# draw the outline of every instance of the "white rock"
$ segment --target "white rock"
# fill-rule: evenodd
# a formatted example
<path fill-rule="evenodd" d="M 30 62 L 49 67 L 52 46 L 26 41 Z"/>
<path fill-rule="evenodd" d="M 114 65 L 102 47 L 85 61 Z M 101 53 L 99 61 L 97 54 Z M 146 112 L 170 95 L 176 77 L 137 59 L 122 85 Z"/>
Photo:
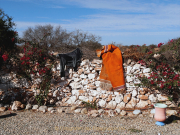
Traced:
<path fill-rule="evenodd" d="M 152 114 L 155 114 L 155 109 L 153 109 L 149 112 Z"/>
<path fill-rule="evenodd" d="M 137 90 L 133 90 L 132 93 L 132 97 L 136 97 L 138 93 L 137 94 Z"/>
<path fill-rule="evenodd" d="M 48 112 L 51 112 L 52 110 L 56 110 L 52 107 L 48 107 Z"/>
<path fill-rule="evenodd" d="M 103 109 L 99 109 L 98 112 L 100 114 L 104 113 L 104 110 Z"/>
<path fill-rule="evenodd" d="M 127 74 L 130 74 L 132 69 L 132 67 L 131 66 L 127 66 Z"/>
<path fill-rule="evenodd" d="M 79 76 L 77 73 L 72 75 L 74 76 L 72 77 L 78 78 Z"/>
<path fill-rule="evenodd" d="M 59 113 L 65 112 L 65 108 L 63 108 L 59 107 L 57 110 L 58 114 Z"/>
<path fill-rule="evenodd" d="M 152 70 L 149 68 L 145 68 L 143 71 L 143 73 L 148 73 Z"/>
<path fill-rule="evenodd" d="M 57 90 L 56 89 L 53 93 L 53 97 L 57 97 L 57 95 L 59 91 Z"/>
<path fill-rule="evenodd" d="M 80 78 L 86 79 L 87 77 L 87 75 L 83 74 L 82 75 L 81 73 Z"/>
<path fill-rule="evenodd" d="M 77 97 L 75 96 L 71 96 L 66 103 L 71 104 L 71 105 L 74 104 L 77 99 Z"/>
<path fill-rule="evenodd" d="M 176 107 L 176 105 L 172 103 L 172 104 L 168 106 L 170 107 Z"/>
<path fill-rule="evenodd" d="M 87 70 L 83 73 L 86 74 L 86 75 L 90 73 L 90 69 Z"/>
<path fill-rule="evenodd" d="M 79 95 L 79 90 L 73 90 L 71 91 L 72 95 L 77 96 Z"/>
<path fill-rule="evenodd" d="M 161 94 L 157 94 L 158 100 L 161 101 L 168 101 L 169 100 L 167 96 L 162 96 Z"/>
<path fill-rule="evenodd" d="M 134 108 L 137 103 L 137 99 L 133 97 L 132 97 L 130 101 L 126 104 L 126 108 Z"/>
<path fill-rule="evenodd" d="M 46 112 L 47 110 L 47 106 L 40 106 L 38 110 L 39 111 Z"/>
<path fill-rule="evenodd" d="M 138 79 L 134 79 L 134 84 L 140 84 L 142 82 Z"/>
<path fill-rule="evenodd" d="M 91 70 L 93 71 L 91 72 L 96 74 L 96 70 Z M 96 77 L 98 75 L 97 73 Z"/>
<path fill-rule="evenodd" d="M 116 102 L 111 100 L 107 105 L 106 108 L 113 109 L 115 109 L 117 104 Z"/>
<path fill-rule="evenodd" d="M 82 61 L 80 65 L 81 66 L 88 65 L 89 64 L 89 60 L 87 59 L 86 59 Z"/>
<path fill-rule="evenodd" d="M 115 98 L 116 103 L 120 103 L 123 99 L 123 95 L 121 93 L 119 96 L 118 94 Z"/>
<path fill-rule="evenodd" d="M 141 70 L 139 69 L 137 69 L 133 74 L 141 73 Z"/>
<path fill-rule="evenodd" d="M 88 97 L 84 96 L 79 96 L 79 100 L 81 100 L 87 102 L 88 102 Z"/>
<path fill-rule="evenodd" d="M 149 117 L 154 118 L 154 114 L 149 114 Z"/>
<path fill-rule="evenodd" d="M 69 69 L 69 74 L 72 74 L 73 72 L 73 70 L 71 69 Z"/>
<path fill-rule="evenodd" d="M 0 112 L 3 112 L 7 109 L 5 107 L 0 107 Z"/>
<path fill-rule="evenodd" d="M 109 110 L 107 111 L 110 117 L 114 117 L 114 111 L 113 110 Z"/>
<path fill-rule="evenodd" d="M 126 77 L 127 82 L 131 82 L 135 79 L 131 76 L 126 76 Z"/>
<path fill-rule="evenodd" d="M 144 73 L 144 74 L 147 78 L 150 77 L 150 73 Z"/>
<path fill-rule="evenodd" d="M 117 108 L 114 110 L 119 114 L 121 111 L 121 109 Z"/>
<path fill-rule="evenodd" d="M 118 106 L 116 108 L 122 109 L 125 108 L 125 104 L 126 103 L 122 102 L 116 105 Z"/>
<path fill-rule="evenodd" d="M 60 65 L 60 64 L 59 62 L 56 66 L 56 70 L 61 70 Z"/>
<path fill-rule="evenodd" d="M 77 78 L 73 78 L 74 80 L 74 82 L 78 82 L 82 79 Z"/>
<path fill-rule="evenodd" d="M 55 113 L 56 112 L 55 108 L 54 110 L 51 110 L 50 113 Z"/>
<path fill-rule="evenodd" d="M 78 100 L 75 102 L 75 106 L 76 105 L 78 106 L 82 104 L 82 101 Z"/>
<path fill-rule="evenodd" d="M 70 87 L 71 85 L 72 89 L 78 89 L 83 88 L 82 84 L 81 86 L 80 83 L 76 82 L 72 82 L 71 84 L 70 82 Z"/>
<path fill-rule="evenodd" d="M 177 111 L 175 110 L 166 110 L 166 114 L 169 116 L 178 114 L 177 113 Z"/>
<path fill-rule="evenodd" d="M 77 106 L 72 106 L 70 110 L 75 111 L 73 110 L 77 109 Z"/>
<path fill-rule="evenodd" d="M 95 97 L 101 94 L 99 91 L 95 90 L 90 90 L 90 94 L 88 94 Z"/>
<path fill-rule="evenodd" d="M 121 115 L 123 116 L 127 114 L 127 112 L 123 110 L 120 112 L 120 116 Z"/>
<path fill-rule="evenodd" d="M 14 101 L 12 106 L 11 109 L 13 110 L 17 110 L 21 108 L 21 104 L 23 104 L 19 101 Z"/>
<path fill-rule="evenodd" d="M 95 78 L 97 75 L 98 74 L 88 74 L 88 79 L 90 79 L 90 80 Z"/>
<path fill-rule="evenodd" d="M 142 64 L 135 64 L 133 67 L 133 71 L 140 69 L 141 65 Z"/>
<path fill-rule="evenodd" d="M 100 81 L 95 81 L 95 86 L 98 87 L 100 86 Z"/>
<path fill-rule="evenodd" d="M 119 94 L 120 96 L 120 93 L 115 91 L 114 90 L 114 95 L 118 96 Z"/>
<path fill-rule="evenodd" d="M 166 101 L 166 105 L 171 105 L 173 103 L 170 101 Z"/>
<path fill-rule="evenodd" d="M 102 64 L 102 60 L 94 59 L 93 59 L 92 63 L 98 64 L 98 65 Z"/>
<path fill-rule="evenodd" d="M 138 102 L 136 106 L 139 108 L 143 108 L 147 106 L 148 105 L 148 101 L 146 101 L 140 100 L 139 103 Z"/>
<path fill-rule="evenodd" d="M 127 64 L 128 66 L 131 62 L 131 59 L 128 59 Z"/>
<path fill-rule="evenodd" d="M 154 94 L 150 94 L 152 95 L 149 95 L 149 100 L 152 100 L 150 101 L 154 103 L 157 102 L 157 97 L 154 96 Z"/>
<path fill-rule="evenodd" d="M 34 110 L 38 109 L 39 106 L 37 105 L 33 105 L 32 109 Z"/>
<path fill-rule="evenodd" d="M 92 102 L 93 101 L 93 97 L 91 96 L 88 97 L 89 102 Z"/>
<path fill-rule="evenodd" d="M 101 99 L 98 103 L 100 107 L 105 107 L 106 105 L 106 100 Z"/>
<path fill-rule="evenodd" d="M 126 87 L 133 87 L 134 88 L 135 87 L 134 83 L 126 83 Z"/>
<path fill-rule="evenodd" d="M 82 79 L 80 83 L 82 83 L 82 85 L 86 85 L 90 82 L 89 81 L 88 79 L 83 79 L 83 81 Z"/>
<path fill-rule="evenodd" d="M 96 113 L 94 113 L 90 116 L 94 117 L 98 117 L 100 115 Z"/>
<path fill-rule="evenodd" d="M 80 113 L 81 111 L 81 109 L 79 108 L 74 111 L 76 113 Z"/>
<path fill-rule="evenodd" d="M 135 110 L 134 109 L 133 114 L 137 115 L 141 113 L 141 111 L 139 110 Z"/>
<path fill-rule="evenodd" d="M 83 108 L 81 111 L 82 114 L 87 114 L 88 112 L 86 108 Z"/>
<path fill-rule="evenodd" d="M 27 104 L 26 106 L 26 110 L 28 110 L 32 108 L 32 105 L 31 104 Z"/>

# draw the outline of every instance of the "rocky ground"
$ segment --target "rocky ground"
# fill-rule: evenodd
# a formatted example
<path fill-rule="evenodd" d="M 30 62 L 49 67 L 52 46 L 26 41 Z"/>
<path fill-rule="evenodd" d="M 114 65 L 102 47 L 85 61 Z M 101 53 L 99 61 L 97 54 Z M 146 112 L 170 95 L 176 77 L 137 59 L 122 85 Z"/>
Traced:
<path fill-rule="evenodd" d="M 0 135 L 16 135 L 22 134 L 31 135 L 29 134 L 39 135 L 43 134 L 44 135 L 48 134 L 48 135 L 70 134 L 74 135 L 78 134 L 82 135 L 87 134 L 87 135 L 92 134 L 102 135 L 106 134 L 115 134 L 122 135 L 126 134 L 128 135 L 132 134 L 155 135 L 179 135 L 180 131 L 180 117 L 172 115 L 167 117 L 165 126 L 159 126 L 155 125 L 156 120 L 155 122 L 154 118 L 150 117 L 149 112 L 153 109 L 142 111 L 139 115 L 134 115 L 130 112 L 126 115 L 122 116 L 117 113 L 112 117 L 105 112 L 109 111 L 107 110 L 103 113 L 98 113 L 99 115 L 94 117 L 89 113 L 95 110 L 92 110 L 86 114 L 76 113 L 74 112 L 73 107 L 59 107 L 54 109 L 58 110 L 52 113 L 49 111 L 45 112 L 32 110 L 20 110 L 16 111 L 8 110 L 4 112 L 0 112 Z"/>

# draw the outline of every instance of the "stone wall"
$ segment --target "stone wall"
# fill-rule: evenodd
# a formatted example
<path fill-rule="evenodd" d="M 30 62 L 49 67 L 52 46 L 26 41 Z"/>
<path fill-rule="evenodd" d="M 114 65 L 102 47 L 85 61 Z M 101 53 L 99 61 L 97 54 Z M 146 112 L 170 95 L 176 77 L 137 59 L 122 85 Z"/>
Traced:
<path fill-rule="evenodd" d="M 124 109 L 147 108 L 156 103 L 161 101 L 172 107 L 174 106 L 169 100 L 168 102 L 168 97 L 161 94 L 158 90 L 153 89 L 141 88 L 134 85 L 140 83 L 140 80 L 138 80 L 137 75 L 144 75 L 148 77 L 151 71 L 151 69 L 144 66 L 133 61 L 129 59 L 126 63 L 123 64 L 124 68 L 124 73 L 126 80 L 126 90 L 119 92 L 115 92 L 107 90 L 106 87 L 102 86 L 100 82 L 99 75 L 101 71 L 102 60 L 94 59 L 92 62 L 86 59 L 81 62 L 77 72 L 75 72 L 67 67 L 65 77 L 60 77 L 60 67 L 58 63 L 53 69 L 53 78 L 51 81 L 51 87 L 48 94 L 48 99 L 47 104 L 55 104 L 58 106 L 77 105 L 81 105 L 82 101 L 91 102 L 96 102 L 99 107 L 104 108 L 115 109 L 119 108 L 120 110 Z M 25 104 L 30 103 L 35 104 L 34 96 L 40 93 L 38 86 L 41 81 L 41 76 L 35 77 L 31 74 L 32 82 L 28 82 L 26 79 L 22 78 L 23 79 L 18 79 L 15 72 L 8 73 L 4 71 L 0 71 L 0 102 L 4 104 L 12 104 L 12 102 L 16 100 L 20 101 Z"/>

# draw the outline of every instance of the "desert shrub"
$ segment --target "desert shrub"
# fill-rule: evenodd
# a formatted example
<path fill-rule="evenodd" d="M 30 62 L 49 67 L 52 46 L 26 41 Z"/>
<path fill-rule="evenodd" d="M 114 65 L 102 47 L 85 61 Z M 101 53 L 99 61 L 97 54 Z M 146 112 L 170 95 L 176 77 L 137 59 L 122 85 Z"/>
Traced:
<path fill-rule="evenodd" d="M 76 30 L 71 32 L 69 32 L 65 29 L 64 29 L 60 26 L 59 26 L 55 28 L 51 25 L 50 24 L 48 25 L 43 25 L 45 26 L 39 25 L 35 26 L 34 28 L 30 27 L 26 30 L 24 31 L 23 35 L 23 39 L 27 41 L 31 41 L 35 43 L 39 43 L 40 46 L 43 46 L 43 48 L 47 48 L 51 50 L 56 50 L 57 52 L 57 49 L 63 50 L 65 50 L 61 48 L 74 48 L 76 45 L 76 47 L 85 46 L 85 45 L 90 48 L 94 48 L 97 49 L 95 47 L 101 43 L 99 43 L 100 39 L 101 38 L 92 34 L 87 33 L 80 30 Z M 40 39 L 44 38 L 43 39 L 43 40 Z M 47 36 L 44 36 L 45 35 Z"/>
<path fill-rule="evenodd" d="M 10 17 L 6 14 L 4 12 L 1 8 L 0 11 L 0 69 L 3 64 L 3 58 L 5 58 L 6 62 L 9 62 L 9 59 L 6 58 L 10 58 L 13 53 L 15 48 L 16 48 L 16 44 L 15 44 L 17 40 L 17 35 L 18 37 L 17 33 L 14 28 L 15 24 L 12 20 L 12 17 Z"/>
<path fill-rule="evenodd" d="M 141 79 L 141 84 L 138 85 L 140 86 L 147 87 L 152 89 L 153 88 L 157 89 L 161 92 L 167 95 L 171 96 L 171 98 L 175 101 L 177 101 L 177 106 L 180 102 L 180 97 L 179 93 L 180 89 L 180 68 L 179 70 L 180 62 L 180 57 L 179 50 L 180 44 L 179 40 L 180 40 L 179 38 L 174 40 L 173 39 L 168 42 L 167 44 L 163 45 L 163 43 L 158 43 L 159 51 L 155 52 L 154 50 L 150 50 L 141 61 L 141 63 L 145 64 L 147 67 L 151 68 L 152 72 L 150 73 L 149 77 L 141 76 L 139 76 L 140 81 Z"/>

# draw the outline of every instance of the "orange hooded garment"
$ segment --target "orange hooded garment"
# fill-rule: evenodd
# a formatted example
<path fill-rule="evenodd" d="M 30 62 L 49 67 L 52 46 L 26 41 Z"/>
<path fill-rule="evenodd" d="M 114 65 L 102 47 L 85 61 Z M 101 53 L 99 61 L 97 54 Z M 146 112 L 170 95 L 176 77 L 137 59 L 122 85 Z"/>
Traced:
<path fill-rule="evenodd" d="M 125 88 L 125 83 L 123 69 L 123 63 L 122 56 L 121 52 L 119 48 L 115 46 L 110 44 L 111 45 L 107 45 L 102 48 L 101 52 L 99 52 L 98 57 L 102 57 L 103 61 L 102 67 L 100 75 L 100 79 L 101 83 L 107 83 L 105 84 L 111 83 L 112 86 L 114 91 L 120 91 L 120 90 Z"/>

